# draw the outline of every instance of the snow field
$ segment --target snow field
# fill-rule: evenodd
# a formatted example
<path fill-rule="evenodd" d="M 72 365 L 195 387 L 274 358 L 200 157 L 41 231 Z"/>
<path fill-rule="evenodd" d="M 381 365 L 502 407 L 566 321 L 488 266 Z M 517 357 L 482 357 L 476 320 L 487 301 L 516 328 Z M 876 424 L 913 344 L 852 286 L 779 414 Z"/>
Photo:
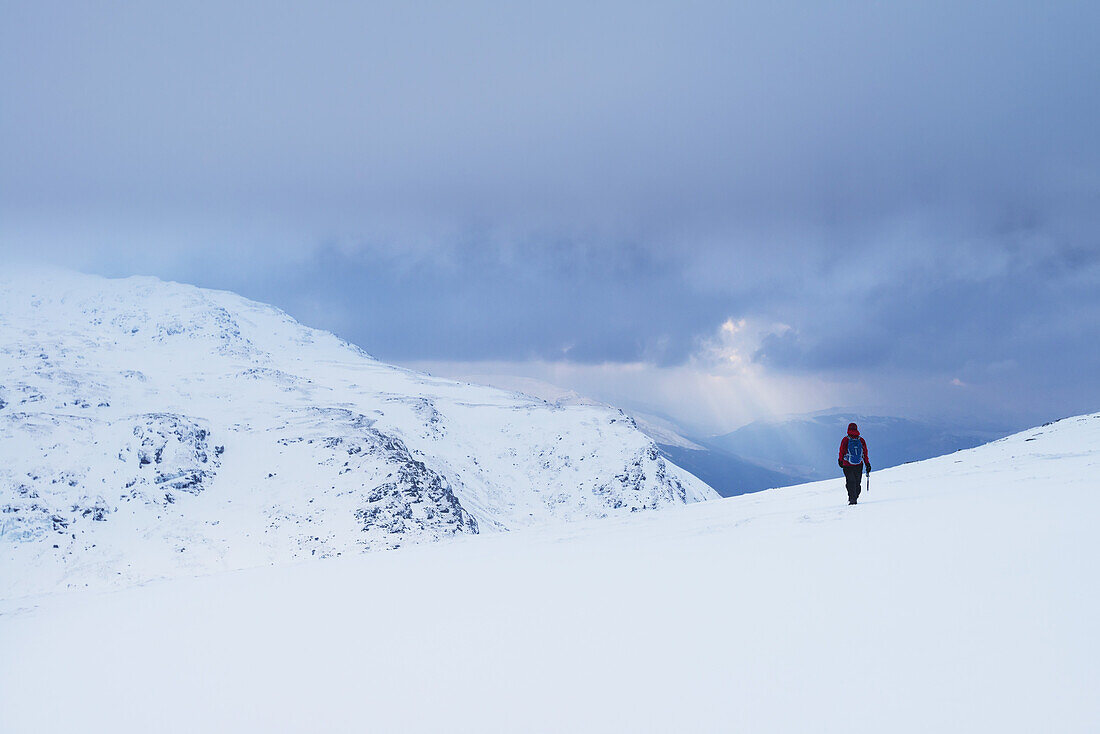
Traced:
<path fill-rule="evenodd" d="M 169 581 L 112 593 L 76 593 L 6 601 L 0 608 L 0 732 L 368 731 L 483 732 L 540 731 L 1090 732 L 1100 730 L 1097 541 L 1100 414 L 1069 419 L 968 451 L 876 473 L 859 507 L 847 507 L 841 479 L 631 516 L 442 541 L 430 546 Z"/>

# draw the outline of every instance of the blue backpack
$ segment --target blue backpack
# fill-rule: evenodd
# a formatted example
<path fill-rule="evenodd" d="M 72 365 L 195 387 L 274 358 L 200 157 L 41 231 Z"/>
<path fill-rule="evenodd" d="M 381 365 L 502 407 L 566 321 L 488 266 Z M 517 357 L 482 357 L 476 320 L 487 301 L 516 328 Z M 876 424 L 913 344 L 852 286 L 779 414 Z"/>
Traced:
<path fill-rule="evenodd" d="M 845 457 L 846 461 L 853 466 L 863 464 L 864 456 L 862 440 L 858 437 L 849 437 L 848 442 L 847 451 Z"/>

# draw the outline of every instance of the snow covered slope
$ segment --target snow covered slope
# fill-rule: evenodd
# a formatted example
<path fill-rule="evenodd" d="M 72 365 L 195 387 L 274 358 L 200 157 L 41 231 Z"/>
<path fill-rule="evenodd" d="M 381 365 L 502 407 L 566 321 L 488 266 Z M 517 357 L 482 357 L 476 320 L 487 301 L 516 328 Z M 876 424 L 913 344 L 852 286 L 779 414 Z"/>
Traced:
<path fill-rule="evenodd" d="M 372 731 L 475 732 L 1093 732 L 1100 731 L 1100 593 L 1095 580 L 1100 576 L 1100 414 L 1068 419 L 968 451 L 875 473 L 862 504 L 850 508 L 840 479 L 610 520 L 535 528 L 497 536 L 467 537 L 399 551 L 171 581 L 111 594 L 75 593 L 0 605 L 0 730 L 16 732 Z"/>
<path fill-rule="evenodd" d="M 708 486 L 666 461 L 627 416 L 598 406 L 555 406 L 526 396 L 441 380 L 386 365 L 327 333 L 303 327 L 278 310 L 234 295 L 145 278 L 114 280 L 70 274 L 6 274 L 0 283 L 0 597 L 75 587 L 111 585 L 402 545 L 461 534 L 510 529 L 556 520 L 602 517 L 717 497 Z"/>

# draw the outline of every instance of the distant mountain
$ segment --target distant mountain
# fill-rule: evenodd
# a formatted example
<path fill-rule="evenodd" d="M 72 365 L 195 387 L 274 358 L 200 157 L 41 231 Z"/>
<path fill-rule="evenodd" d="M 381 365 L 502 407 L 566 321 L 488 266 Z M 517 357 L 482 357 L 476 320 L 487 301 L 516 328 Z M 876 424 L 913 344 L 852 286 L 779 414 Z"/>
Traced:
<path fill-rule="evenodd" d="M 937 420 L 868 415 L 853 412 L 831 411 L 777 420 L 757 421 L 730 433 L 700 441 L 715 450 L 728 452 L 774 471 L 815 479 L 833 478 L 837 473 L 836 461 L 840 443 L 850 422 L 856 422 L 867 441 L 871 464 L 876 470 L 942 455 L 984 444 L 1009 434 L 1010 430 L 979 423 L 961 424 Z"/>
<path fill-rule="evenodd" d="M 382 363 L 330 334 L 304 327 L 277 309 L 235 295 L 146 278 L 115 280 L 69 274 L 7 274 L 0 275 L 0 563 L 4 596 L 70 587 L 98 586 L 389 548 L 464 534 L 510 529 L 553 521 L 620 515 L 717 497 L 714 490 L 667 460 L 624 413 L 603 406 L 554 404 L 512 392 L 443 380 Z"/>
<path fill-rule="evenodd" d="M 809 477 L 773 470 L 751 462 L 721 449 L 700 447 L 693 449 L 682 446 L 658 443 L 659 450 L 671 461 L 705 482 L 725 498 L 772 488 L 790 486 L 810 481 Z"/>

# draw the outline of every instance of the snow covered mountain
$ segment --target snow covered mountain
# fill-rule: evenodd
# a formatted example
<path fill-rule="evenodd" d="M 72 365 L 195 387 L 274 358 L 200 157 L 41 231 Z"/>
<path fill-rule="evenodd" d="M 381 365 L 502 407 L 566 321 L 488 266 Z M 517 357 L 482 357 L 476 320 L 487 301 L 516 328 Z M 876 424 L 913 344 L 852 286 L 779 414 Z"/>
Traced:
<path fill-rule="evenodd" d="M 841 478 L 603 521 L 543 527 L 374 554 L 175 580 L 109 594 L 82 592 L 0 602 L 0 731 L 23 732 L 439 732 L 843 732 L 853 734 L 952 732 L 1100 732 L 1100 652 L 1096 517 L 1100 514 L 1100 414 L 1063 420 L 966 451 L 873 473 L 871 491 L 849 508 Z"/>
<path fill-rule="evenodd" d="M 511 529 L 552 521 L 602 517 L 714 498 L 714 490 L 666 460 L 626 415 L 598 406 L 556 405 L 518 394 L 442 380 L 386 365 L 330 334 L 304 327 L 276 309 L 230 294 L 145 278 L 114 280 L 72 274 L 7 274 L 0 279 L 0 554 L 5 572 L 1 597 L 71 587 L 127 584 L 156 578 L 398 546 L 464 534 Z"/>

